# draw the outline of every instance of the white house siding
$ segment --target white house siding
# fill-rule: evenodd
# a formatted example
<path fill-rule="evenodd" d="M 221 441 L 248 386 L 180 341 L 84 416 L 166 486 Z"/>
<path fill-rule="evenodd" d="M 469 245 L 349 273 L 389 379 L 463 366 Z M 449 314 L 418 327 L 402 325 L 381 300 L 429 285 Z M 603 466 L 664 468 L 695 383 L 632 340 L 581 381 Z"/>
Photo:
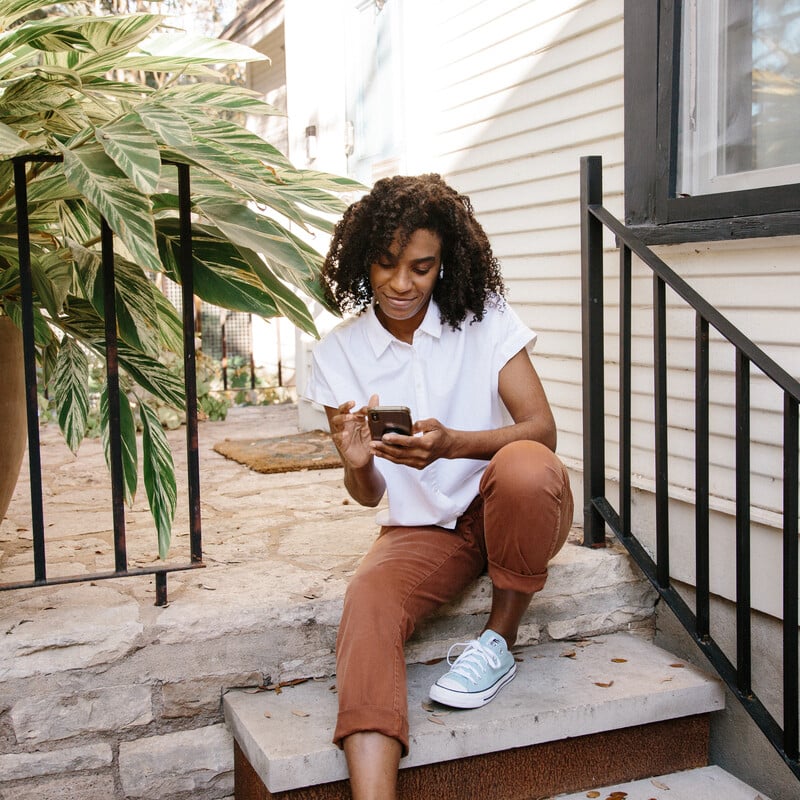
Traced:
<path fill-rule="evenodd" d="M 511 302 L 540 337 L 533 356 L 552 403 L 559 428 L 559 452 L 567 461 L 578 465 L 582 459 L 580 297 L 579 157 L 595 153 L 604 156 L 607 204 L 621 214 L 623 181 L 623 53 L 622 0 L 602 0 L 561 2 L 505 0 L 464 3 L 452 0 L 434 4 L 440 31 L 438 46 L 442 68 L 436 78 L 437 106 L 440 110 L 437 167 L 454 185 L 469 195 L 502 263 Z"/>

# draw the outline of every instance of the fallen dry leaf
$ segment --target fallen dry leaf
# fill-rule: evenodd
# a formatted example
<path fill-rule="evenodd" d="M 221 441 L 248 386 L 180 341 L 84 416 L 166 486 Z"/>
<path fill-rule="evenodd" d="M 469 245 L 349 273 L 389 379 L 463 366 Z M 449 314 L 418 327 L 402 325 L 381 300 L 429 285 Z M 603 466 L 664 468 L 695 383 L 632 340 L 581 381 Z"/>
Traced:
<path fill-rule="evenodd" d="M 607 800 L 622 800 L 627 797 L 627 793 L 623 791 L 614 791 L 608 796 Z"/>
<path fill-rule="evenodd" d="M 596 791 L 590 791 L 586 793 L 586 797 L 589 798 L 599 798 L 600 796 L 600 792 Z"/>
<path fill-rule="evenodd" d="M 673 663 L 669 665 L 670 667 L 675 668 L 684 668 L 685 664 L 677 662 L 678 663 Z"/>
<path fill-rule="evenodd" d="M 428 716 L 428 720 L 436 724 L 444 726 L 445 724 L 443 721 L 433 716 Z"/>
<path fill-rule="evenodd" d="M 573 658 L 573 660 L 576 656 L 576 651 L 574 650 L 568 650 L 570 651 L 565 651 L 560 654 L 561 657 L 569 658 Z"/>
<path fill-rule="evenodd" d="M 614 680 L 607 682 L 595 682 L 595 685 L 599 687 L 606 688 L 613 686 Z"/>
<path fill-rule="evenodd" d="M 612 658 L 611 661 L 613 663 L 627 663 L 627 659 L 623 658 Z"/>
<path fill-rule="evenodd" d="M 301 717 L 307 717 L 310 715 L 309 712 L 301 711 L 303 710 L 293 709 L 291 713 L 296 716 Z"/>
<path fill-rule="evenodd" d="M 421 707 L 426 711 L 430 712 L 434 710 L 435 708 L 434 704 L 430 701 L 424 700 L 421 703 Z"/>
<path fill-rule="evenodd" d="M 268 711 L 264 711 L 263 716 L 267 718 L 271 718 L 271 713 Z"/>
<path fill-rule="evenodd" d="M 657 788 L 664 790 L 670 790 L 670 787 L 662 782 L 655 779 L 651 779 L 651 783 Z"/>

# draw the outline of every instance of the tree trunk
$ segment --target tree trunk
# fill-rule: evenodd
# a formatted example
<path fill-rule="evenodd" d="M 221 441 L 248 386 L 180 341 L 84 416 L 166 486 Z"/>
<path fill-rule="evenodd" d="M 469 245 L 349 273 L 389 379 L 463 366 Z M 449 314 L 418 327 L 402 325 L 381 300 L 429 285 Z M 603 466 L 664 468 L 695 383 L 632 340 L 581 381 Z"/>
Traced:
<path fill-rule="evenodd" d="M 0 518 L 0 522 L 4 517 L 16 485 L 27 441 L 26 402 L 24 374 L 22 334 L 8 317 L 0 317 L 0 455 Z"/>

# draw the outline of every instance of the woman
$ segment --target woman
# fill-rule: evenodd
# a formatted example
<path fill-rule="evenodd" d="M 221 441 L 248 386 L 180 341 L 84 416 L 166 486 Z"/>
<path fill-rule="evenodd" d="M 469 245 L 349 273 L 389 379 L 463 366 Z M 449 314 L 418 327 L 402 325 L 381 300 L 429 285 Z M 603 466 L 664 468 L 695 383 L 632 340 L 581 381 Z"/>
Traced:
<path fill-rule="evenodd" d="M 353 313 L 315 347 L 306 397 L 325 406 L 333 439 L 343 460 L 347 490 L 358 503 L 376 507 L 387 493 L 389 506 L 378 514 L 381 532 L 348 586 L 337 643 L 338 718 L 334 739 L 345 750 L 354 798 L 394 798 L 399 760 L 408 750 L 407 695 L 403 646 L 419 620 L 453 598 L 486 569 L 494 585 L 491 611 L 482 634 L 469 644 L 431 688 L 432 699 L 466 709 L 486 704 L 514 677 L 515 663 L 510 651 L 531 598 L 545 584 L 548 562 L 565 541 L 572 518 L 572 498 L 566 471 L 555 455 L 556 433 L 552 412 L 526 349 L 536 338 L 505 302 L 503 280 L 486 235 L 476 219 L 470 202 L 435 175 L 381 179 L 369 194 L 349 207 L 336 228 L 322 272 L 327 294 L 342 312 Z M 409 406 L 414 420 L 412 434 L 387 433 L 377 441 L 370 437 L 366 411 L 380 403 Z"/>

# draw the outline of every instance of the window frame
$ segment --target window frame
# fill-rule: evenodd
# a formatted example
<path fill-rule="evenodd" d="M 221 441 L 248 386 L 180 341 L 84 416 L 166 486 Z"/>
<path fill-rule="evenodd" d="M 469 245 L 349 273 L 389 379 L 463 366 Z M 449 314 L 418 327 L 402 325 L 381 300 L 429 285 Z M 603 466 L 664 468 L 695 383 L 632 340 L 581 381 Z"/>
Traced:
<path fill-rule="evenodd" d="M 646 243 L 652 244 L 779 236 L 800 234 L 800 183 L 724 192 L 693 197 L 675 197 L 678 152 L 678 105 L 680 82 L 680 25 L 682 0 L 624 0 L 625 211 L 625 220 Z"/>

